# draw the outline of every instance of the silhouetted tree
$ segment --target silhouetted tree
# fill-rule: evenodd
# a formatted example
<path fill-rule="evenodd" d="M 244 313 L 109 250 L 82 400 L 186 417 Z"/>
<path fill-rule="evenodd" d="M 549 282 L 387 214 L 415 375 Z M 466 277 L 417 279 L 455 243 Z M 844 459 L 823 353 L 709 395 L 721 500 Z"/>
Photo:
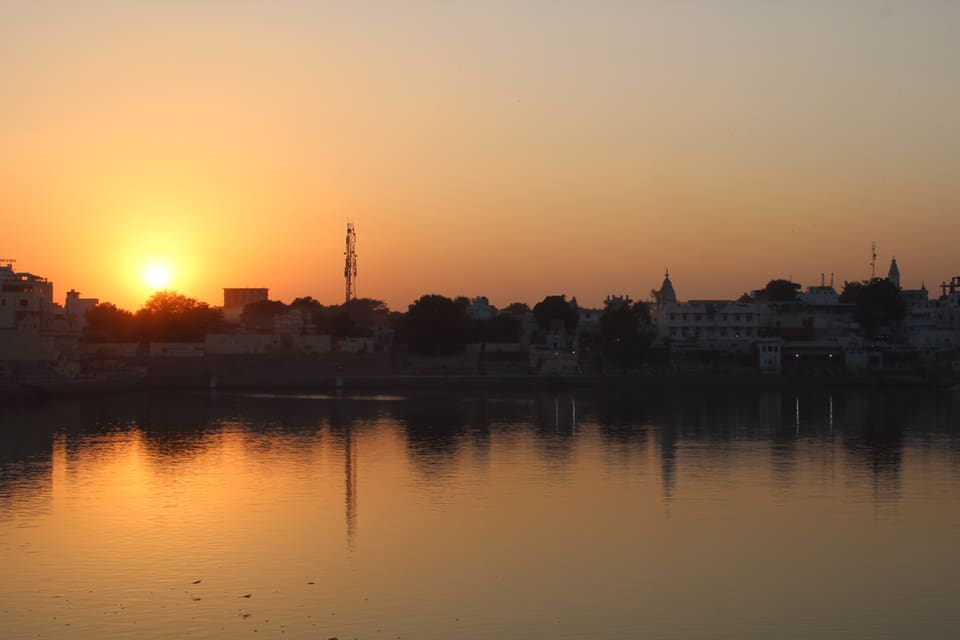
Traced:
<path fill-rule="evenodd" d="M 503 313 L 488 319 L 469 321 L 469 342 L 515 342 L 519 341 L 521 327 L 519 319 L 514 315 Z"/>
<path fill-rule="evenodd" d="M 329 333 L 335 338 L 355 337 L 358 329 L 354 321 L 351 317 L 349 313 L 341 308 L 331 319 L 329 325 Z"/>
<path fill-rule="evenodd" d="M 289 305 L 290 309 L 297 309 L 302 315 L 305 322 L 315 326 L 319 324 L 324 313 L 325 307 L 318 301 L 309 296 L 295 298 Z"/>
<path fill-rule="evenodd" d="M 600 322 L 604 353 L 611 355 L 622 367 L 635 364 L 643 359 L 649 349 L 652 337 L 650 331 L 641 331 L 642 327 L 649 327 L 651 320 L 651 308 L 646 302 L 638 302 L 632 305 L 623 304 L 610 306 L 601 314 Z"/>
<path fill-rule="evenodd" d="M 127 342 L 134 339 L 134 316 L 131 312 L 121 309 L 108 301 L 97 305 L 88 311 L 86 315 L 87 326 L 85 330 L 84 338 L 91 342 Z"/>
<path fill-rule="evenodd" d="M 513 315 L 518 316 L 522 316 L 531 311 L 530 306 L 523 302 L 513 302 L 508 305 L 505 309 L 505 311 Z"/>
<path fill-rule="evenodd" d="M 386 326 L 390 328 L 395 330 L 398 328 L 405 317 L 406 314 L 398 311 L 390 311 L 387 316 L 386 321 Z"/>
<path fill-rule="evenodd" d="M 289 310 L 288 306 L 282 302 L 273 300 L 263 300 L 250 303 L 245 306 L 241 315 L 241 320 L 244 326 L 248 328 L 260 331 L 273 331 L 274 323 L 276 317 L 285 313 Z"/>
<path fill-rule="evenodd" d="M 411 350 L 417 353 L 428 355 L 448 354 L 462 350 L 466 342 L 467 326 L 467 318 L 464 306 L 442 295 L 430 294 L 423 296 L 411 305 L 398 330 L 398 338 L 407 342 Z"/>
<path fill-rule="evenodd" d="M 899 289 L 886 278 L 876 278 L 869 282 L 846 282 L 840 297 L 840 302 L 855 304 L 856 308 L 854 315 L 856 320 L 860 323 L 866 335 L 875 337 L 879 334 L 892 332 L 905 315 L 906 307 Z"/>
<path fill-rule="evenodd" d="M 578 323 L 579 315 L 575 305 L 566 301 L 565 295 L 546 296 L 543 301 L 536 304 L 533 309 L 534 318 L 541 329 L 555 331 L 563 327 L 568 333 L 572 333 Z"/>
<path fill-rule="evenodd" d="M 223 322 L 221 309 L 211 307 L 205 303 L 172 291 L 162 291 L 154 294 L 134 316 L 136 338 L 146 341 L 169 342 L 201 342 L 207 332 L 220 327 Z"/>
<path fill-rule="evenodd" d="M 340 305 L 340 309 L 350 317 L 356 327 L 363 330 L 368 335 L 372 333 L 373 327 L 386 325 L 390 311 L 388 306 L 384 301 L 367 298 L 357 298 Z"/>
<path fill-rule="evenodd" d="M 801 285 L 784 279 L 776 279 L 768 282 L 766 286 L 759 292 L 762 299 L 771 302 L 784 302 L 797 300 Z"/>

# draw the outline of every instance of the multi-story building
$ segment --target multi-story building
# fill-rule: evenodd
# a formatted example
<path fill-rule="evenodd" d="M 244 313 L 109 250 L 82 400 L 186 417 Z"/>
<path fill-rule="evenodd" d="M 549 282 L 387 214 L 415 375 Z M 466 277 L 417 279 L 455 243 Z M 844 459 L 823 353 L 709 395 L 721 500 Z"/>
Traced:
<path fill-rule="evenodd" d="M 87 324 L 86 316 L 88 312 L 94 308 L 100 301 L 96 298 L 81 298 L 78 291 L 71 289 L 66 294 L 64 309 L 68 319 L 72 324 L 82 330 L 86 328 Z"/>
<path fill-rule="evenodd" d="M 5 265 L 0 265 L 0 329 L 43 329 L 51 322 L 56 310 L 53 300 L 53 284 L 45 278 L 33 274 L 14 272 L 12 262 Z"/>
<path fill-rule="evenodd" d="M 726 350 L 749 350 L 760 336 L 761 322 L 766 309 L 763 305 L 753 302 L 744 302 L 693 300 L 686 302 L 676 302 L 659 305 L 654 317 L 657 337 L 659 341 L 681 349 L 685 347 Z"/>
<path fill-rule="evenodd" d="M 663 344 L 668 344 L 675 350 L 693 349 L 739 351 L 752 350 L 761 334 L 760 330 L 766 311 L 765 305 L 755 302 L 741 302 L 717 300 L 694 300 L 678 303 L 673 285 L 667 272 L 660 290 L 653 293 L 656 302 L 653 318 L 657 341 Z"/>
<path fill-rule="evenodd" d="M 14 271 L 12 260 L 0 265 L 0 361 L 51 361 L 59 359 L 64 352 L 77 350 L 78 332 L 72 331 L 62 308 L 53 302 L 53 284 L 45 278 L 34 274 Z"/>

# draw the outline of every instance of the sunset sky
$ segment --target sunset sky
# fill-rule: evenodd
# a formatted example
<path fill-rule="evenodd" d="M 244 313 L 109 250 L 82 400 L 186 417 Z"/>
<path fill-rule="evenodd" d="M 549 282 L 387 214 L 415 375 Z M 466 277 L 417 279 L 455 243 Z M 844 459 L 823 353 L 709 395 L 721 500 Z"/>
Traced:
<path fill-rule="evenodd" d="M 960 2 L 939 2 L 639 2 L 315 2 L 306 0 L 84 1 L 6 0 L 0 11 L 0 257 L 17 259 L 17 268 L 53 279 L 58 302 L 69 288 L 134 309 L 151 293 L 143 274 L 157 264 L 171 270 L 169 287 L 219 305 L 223 287 L 268 286 L 275 300 L 310 294 L 326 303 L 342 302 L 344 225 L 353 220 L 358 232 L 359 292 L 402 310 L 420 294 L 486 295 L 498 306 L 560 292 L 594 306 L 611 292 L 645 299 L 669 266 L 680 299 L 734 297 L 779 276 L 814 285 L 834 271 L 838 282 L 869 277 L 871 240 L 877 242 L 883 274 L 895 254 L 907 288 L 959 275 L 960 201 Z"/>

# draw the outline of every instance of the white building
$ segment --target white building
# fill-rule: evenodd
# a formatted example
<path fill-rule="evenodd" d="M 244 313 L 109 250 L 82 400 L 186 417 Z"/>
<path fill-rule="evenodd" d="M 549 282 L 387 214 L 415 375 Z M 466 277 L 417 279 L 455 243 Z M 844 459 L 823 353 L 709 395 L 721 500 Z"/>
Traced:
<path fill-rule="evenodd" d="M 53 302 L 53 284 L 45 278 L 29 273 L 14 271 L 12 260 L 0 266 L 0 361 L 51 361 L 59 359 L 64 352 L 76 352 L 78 348 L 78 335 L 76 331 L 71 331 L 62 307 Z"/>
<path fill-rule="evenodd" d="M 49 326 L 58 310 L 53 301 L 53 284 L 45 278 L 33 274 L 14 272 L 12 264 L 0 265 L 0 329 L 43 329 Z"/>
<path fill-rule="evenodd" d="M 478 296 L 471 299 L 466 311 L 467 316 L 472 320 L 488 320 L 497 315 L 497 310 L 494 306 L 490 305 L 488 298 L 485 296 Z"/>
<path fill-rule="evenodd" d="M 332 348 L 332 339 L 330 335 L 312 334 L 304 334 L 282 335 L 274 333 L 267 334 L 257 333 L 227 333 L 223 334 L 206 334 L 204 346 L 206 355 L 258 355 L 284 353 L 329 353 Z"/>
<path fill-rule="evenodd" d="M 782 366 L 782 339 L 778 338 L 761 338 L 756 341 L 756 347 L 758 355 L 758 363 L 761 373 L 774 374 L 780 374 Z"/>
<path fill-rule="evenodd" d="M 754 302 L 713 301 L 698 301 L 678 302 L 675 290 L 667 272 L 660 290 L 653 293 L 656 303 L 653 319 L 657 341 L 678 349 L 697 349 L 743 351 L 751 350 L 759 337 L 766 309 L 765 304 Z"/>
<path fill-rule="evenodd" d="M 960 276 L 952 278 L 949 284 L 945 283 L 941 284 L 943 295 L 937 300 L 930 300 L 925 285 L 918 290 L 903 290 L 902 295 L 906 305 L 906 314 L 903 321 L 904 332 L 908 343 L 918 348 L 928 356 L 936 352 L 960 349 Z"/>
<path fill-rule="evenodd" d="M 78 291 L 71 289 L 66 294 L 64 309 L 67 316 L 71 323 L 81 329 L 86 328 L 87 324 L 86 316 L 88 312 L 94 308 L 100 301 L 96 298 L 81 298 Z"/>
<path fill-rule="evenodd" d="M 760 330 L 766 309 L 764 305 L 754 302 L 706 301 L 690 301 L 681 303 L 677 302 L 659 305 L 653 317 L 658 341 L 680 347 L 727 350 L 749 350 L 760 336 Z"/>

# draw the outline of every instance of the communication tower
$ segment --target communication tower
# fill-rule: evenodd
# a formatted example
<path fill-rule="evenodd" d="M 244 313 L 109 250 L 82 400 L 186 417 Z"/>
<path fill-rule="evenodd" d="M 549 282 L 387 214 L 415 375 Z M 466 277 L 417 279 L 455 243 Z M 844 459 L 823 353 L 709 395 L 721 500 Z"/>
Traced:
<path fill-rule="evenodd" d="M 357 271 L 356 238 L 356 234 L 353 223 L 348 222 L 346 236 L 345 263 L 344 273 L 345 281 L 345 303 L 357 297 L 357 289 L 356 285 Z"/>
<path fill-rule="evenodd" d="M 873 240 L 872 245 L 871 272 L 871 281 L 876 278 L 876 269 L 877 251 L 876 242 Z"/>

